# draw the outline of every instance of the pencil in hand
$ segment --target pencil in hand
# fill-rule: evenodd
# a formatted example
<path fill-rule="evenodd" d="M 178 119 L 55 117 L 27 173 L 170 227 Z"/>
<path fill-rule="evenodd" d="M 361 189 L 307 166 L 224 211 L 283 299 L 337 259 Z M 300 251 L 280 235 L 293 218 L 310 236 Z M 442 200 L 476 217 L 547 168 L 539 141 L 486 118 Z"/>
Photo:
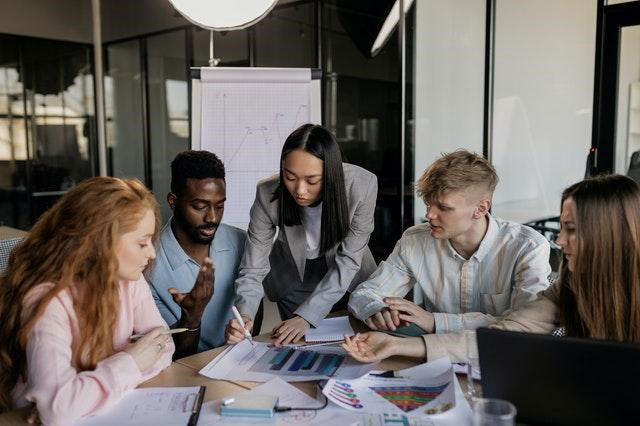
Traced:
<path fill-rule="evenodd" d="M 170 335 L 180 333 L 187 331 L 197 331 L 197 329 L 181 328 L 177 328 L 173 329 L 168 329 L 165 331 L 161 333 L 165 335 Z M 135 341 L 143 337 L 145 335 L 143 334 L 135 334 L 128 338 L 132 341 Z"/>

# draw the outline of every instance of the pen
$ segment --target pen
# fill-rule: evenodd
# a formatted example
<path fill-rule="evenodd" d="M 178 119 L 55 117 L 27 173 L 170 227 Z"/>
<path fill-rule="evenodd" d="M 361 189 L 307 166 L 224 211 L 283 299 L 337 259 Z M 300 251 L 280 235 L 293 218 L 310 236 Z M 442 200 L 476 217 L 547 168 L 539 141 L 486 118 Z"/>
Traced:
<path fill-rule="evenodd" d="M 235 306 L 232 306 L 232 312 L 235 318 L 240 324 L 244 331 L 245 336 L 252 344 L 253 345 L 254 343 L 251 335 L 248 330 L 245 329 L 245 324 L 239 312 Z"/>
<path fill-rule="evenodd" d="M 174 329 L 170 329 L 163 332 L 160 334 L 169 335 L 185 332 L 191 330 L 187 328 L 176 328 Z M 135 341 L 143 337 L 145 335 L 143 334 L 135 334 L 130 337 L 130 341 Z"/>
<path fill-rule="evenodd" d="M 203 403 L 206 386 L 200 386 L 200 388 L 193 405 L 192 411 L 187 426 L 194 426 L 197 424 L 201 409 Z"/>

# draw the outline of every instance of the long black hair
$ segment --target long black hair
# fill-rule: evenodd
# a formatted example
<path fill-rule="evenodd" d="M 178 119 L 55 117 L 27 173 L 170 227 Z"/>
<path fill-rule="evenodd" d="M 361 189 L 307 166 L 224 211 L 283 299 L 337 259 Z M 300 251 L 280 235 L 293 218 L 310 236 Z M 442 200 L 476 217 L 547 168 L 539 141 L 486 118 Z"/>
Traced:
<path fill-rule="evenodd" d="M 341 154 L 340 149 L 333 134 L 323 126 L 311 124 L 304 124 L 292 132 L 287 138 L 283 146 L 280 160 L 279 185 L 273 195 L 272 201 L 279 200 L 279 227 L 301 225 L 301 209 L 284 185 L 284 178 L 283 165 L 285 157 L 291 152 L 298 149 L 307 152 L 323 161 L 323 176 L 321 230 L 320 252 L 324 253 L 345 238 L 349 229 L 348 209 Z"/>

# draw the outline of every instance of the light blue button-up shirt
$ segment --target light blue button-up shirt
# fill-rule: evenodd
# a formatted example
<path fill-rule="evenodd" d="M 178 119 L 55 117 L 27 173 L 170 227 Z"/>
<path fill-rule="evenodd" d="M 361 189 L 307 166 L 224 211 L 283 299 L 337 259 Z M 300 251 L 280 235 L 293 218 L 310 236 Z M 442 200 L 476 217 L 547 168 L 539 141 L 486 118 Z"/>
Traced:
<path fill-rule="evenodd" d="M 232 316 L 231 307 L 235 299 L 234 281 L 237 277 L 239 264 L 243 254 L 246 236 L 245 231 L 220 223 L 208 252 L 215 268 L 214 294 L 206 307 L 202 317 L 198 353 L 224 344 L 224 327 Z M 173 234 L 169 221 L 162 230 L 154 264 L 147 277 L 156 304 L 164 320 L 170 325 L 176 323 L 181 315 L 181 308 L 174 301 L 167 289 L 174 287 L 184 294 L 192 289 L 201 266 L 186 254 Z"/>
<path fill-rule="evenodd" d="M 407 229 L 388 258 L 382 262 L 368 280 L 360 284 L 350 295 L 349 310 L 362 321 L 386 307 L 384 297 L 404 297 L 414 286 L 422 300 L 415 300 L 435 316 L 435 333 L 445 333 L 473 329 L 495 323 L 504 315 L 534 299 L 537 293 L 549 287 L 548 277 L 551 271 L 549 264 L 550 243 L 540 234 L 526 226 L 489 216 L 488 229 L 477 251 L 467 260 L 458 254 L 448 240 L 436 239 L 431 235 L 429 224 L 417 225 Z"/>

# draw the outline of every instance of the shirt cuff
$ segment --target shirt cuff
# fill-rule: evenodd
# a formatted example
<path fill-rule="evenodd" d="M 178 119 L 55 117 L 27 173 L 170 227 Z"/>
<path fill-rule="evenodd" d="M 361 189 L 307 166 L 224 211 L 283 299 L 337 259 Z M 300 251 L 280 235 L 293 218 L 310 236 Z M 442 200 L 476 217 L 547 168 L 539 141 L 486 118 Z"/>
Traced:
<path fill-rule="evenodd" d="M 457 314 L 433 313 L 435 322 L 435 327 L 434 332 L 437 334 L 441 334 L 462 331 L 465 329 L 463 324 L 461 315 Z"/>
<path fill-rule="evenodd" d="M 300 306 L 294 313 L 294 314 L 299 316 L 307 321 L 310 325 L 314 327 L 318 327 L 321 321 L 325 318 L 328 313 L 323 311 L 319 312 L 310 308 L 304 306 Z"/>
<path fill-rule="evenodd" d="M 357 307 L 350 303 L 348 307 L 355 317 L 359 319 L 364 322 L 370 317 L 378 312 L 382 311 L 387 305 L 383 302 L 378 300 L 374 300 L 361 307 Z"/>

